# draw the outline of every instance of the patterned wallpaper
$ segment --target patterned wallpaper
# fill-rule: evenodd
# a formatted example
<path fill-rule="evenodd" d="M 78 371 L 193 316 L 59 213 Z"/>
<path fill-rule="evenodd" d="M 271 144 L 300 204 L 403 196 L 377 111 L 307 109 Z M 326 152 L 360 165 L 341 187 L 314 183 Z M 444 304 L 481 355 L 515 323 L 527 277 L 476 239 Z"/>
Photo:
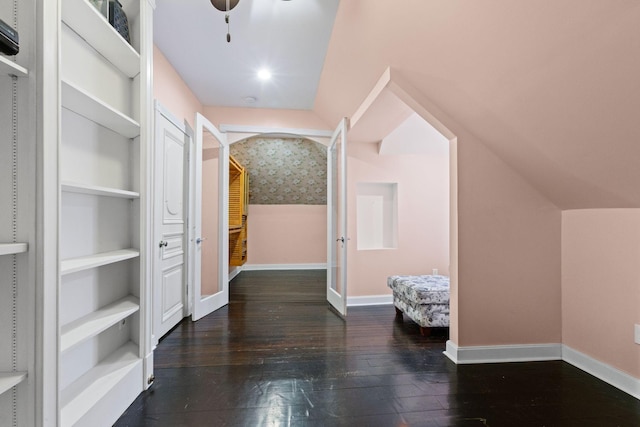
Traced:
<path fill-rule="evenodd" d="M 250 189 L 250 204 L 295 204 L 326 205 L 327 171 L 327 156 L 326 147 L 313 141 L 301 138 L 273 138 L 255 137 L 230 145 L 230 154 L 249 171 Z"/>

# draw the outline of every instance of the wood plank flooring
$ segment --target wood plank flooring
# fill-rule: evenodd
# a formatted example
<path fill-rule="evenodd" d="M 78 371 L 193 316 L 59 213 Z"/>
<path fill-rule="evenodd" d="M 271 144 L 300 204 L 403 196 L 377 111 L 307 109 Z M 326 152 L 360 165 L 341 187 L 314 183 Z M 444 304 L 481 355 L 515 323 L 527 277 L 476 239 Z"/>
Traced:
<path fill-rule="evenodd" d="M 524 427 L 529 426 L 640 426 L 640 401 L 563 362 L 545 362 L 456 366 L 443 355 L 447 333 L 435 331 L 430 338 L 421 337 L 418 326 L 405 317 L 403 322 L 396 321 L 393 306 L 351 307 L 346 322 L 328 309 L 325 299 L 325 271 L 243 272 L 230 283 L 230 305 L 197 322 L 183 321 L 161 341 L 155 353 L 155 383 L 149 390 L 141 394 L 120 419 L 115 426 L 488 426 Z"/>

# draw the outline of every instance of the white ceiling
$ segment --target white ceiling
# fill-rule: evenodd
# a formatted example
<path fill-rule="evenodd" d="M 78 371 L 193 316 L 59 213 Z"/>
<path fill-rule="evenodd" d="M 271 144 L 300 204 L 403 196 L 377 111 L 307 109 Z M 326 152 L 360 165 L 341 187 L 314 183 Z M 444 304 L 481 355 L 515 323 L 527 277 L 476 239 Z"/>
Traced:
<path fill-rule="evenodd" d="M 208 106 L 271 108 L 309 110 L 313 106 L 339 0 L 243 0 L 229 13 L 231 42 L 226 42 L 227 26 L 224 21 L 224 13 L 214 8 L 208 0 L 157 0 L 154 18 L 154 41 L 201 102 Z M 257 71 L 262 68 L 271 69 L 272 77 L 268 82 L 257 79 Z M 247 97 L 256 98 L 255 103 L 246 102 Z"/>

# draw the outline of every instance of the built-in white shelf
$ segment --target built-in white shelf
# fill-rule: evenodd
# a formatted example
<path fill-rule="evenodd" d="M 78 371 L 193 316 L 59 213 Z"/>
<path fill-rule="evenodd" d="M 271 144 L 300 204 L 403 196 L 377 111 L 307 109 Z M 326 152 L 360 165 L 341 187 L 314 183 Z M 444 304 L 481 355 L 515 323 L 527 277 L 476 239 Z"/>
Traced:
<path fill-rule="evenodd" d="M 13 75 L 20 77 L 26 77 L 28 74 L 28 70 L 7 58 L 7 57 L 0 55 L 0 73 L 4 74 Z"/>
<path fill-rule="evenodd" d="M 133 296 L 129 296 L 99 309 L 93 312 L 88 315 L 62 326 L 61 331 L 60 351 L 62 352 L 95 336 L 121 321 L 139 310 L 139 299 Z"/>
<path fill-rule="evenodd" d="M 135 369 L 142 361 L 138 354 L 138 346 L 131 341 L 118 349 L 85 374 L 61 391 L 61 426 L 74 426 L 86 413 L 111 392 L 113 388 Z"/>
<path fill-rule="evenodd" d="M 81 257 L 73 258 L 61 261 L 61 274 L 64 275 L 98 267 L 134 258 L 139 256 L 139 251 L 134 249 L 125 249 L 115 251 L 100 253 Z"/>
<path fill-rule="evenodd" d="M 69 82 L 62 80 L 62 106 L 90 120 L 116 132 L 128 138 L 134 138 L 140 134 L 140 124 L 136 121 L 80 88 Z"/>
<path fill-rule="evenodd" d="M 101 196 L 122 198 L 131 199 L 136 199 L 140 197 L 140 193 L 124 190 L 112 188 L 69 182 L 62 182 L 61 187 L 62 191 L 67 192 Z"/>
<path fill-rule="evenodd" d="M 28 243 L 0 243 L 0 255 L 9 255 L 23 253 L 28 251 Z"/>
<path fill-rule="evenodd" d="M 0 395 L 10 390 L 15 386 L 19 384 L 26 379 L 28 373 L 24 372 L 12 372 L 10 373 L 0 372 Z"/>
<path fill-rule="evenodd" d="M 131 45 L 124 40 L 120 35 L 95 8 L 85 0 L 62 0 L 62 20 L 110 62 L 126 75 L 132 78 L 139 74 L 140 66 L 140 56 Z"/>

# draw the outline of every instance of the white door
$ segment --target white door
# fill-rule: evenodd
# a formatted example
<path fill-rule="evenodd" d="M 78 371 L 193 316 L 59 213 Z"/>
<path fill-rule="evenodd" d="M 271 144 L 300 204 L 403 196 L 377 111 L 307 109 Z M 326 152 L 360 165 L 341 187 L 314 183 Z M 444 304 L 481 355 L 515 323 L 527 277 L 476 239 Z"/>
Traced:
<path fill-rule="evenodd" d="M 156 145 L 154 153 L 154 223 L 153 310 L 154 335 L 156 342 L 188 314 L 186 251 L 186 232 L 187 204 L 185 186 L 188 181 L 188 154 L 191 137 L 187 133 L 185 127 L 156 105 Z"/>
<path fill-rule="evenodd" d="M 193 211 L 191 236 L 191 251 L 193 285 L 192 298 L 192 317 L 194 321 L 228 304 L 229 298 L 228 273 L 228 211 L 229 153 L 226 136 L 219 131 L 205 117 L 197 113 L 195 125 L 195 145 L 192 155 L 192 192 L 191 196 Z"/>
<path fill-rule="evenodd" d="M 328 241 L 327 300 L 335 310 L 343 316 L 347 315 L 347 250 L 348 240 L 347 233 L 346 172 L 347 160 L 346 145 L 347 119 L 343 118 L 333 135 L 328 150 L 328 177 L 327 181 L 328 189 L 327 193 L 328 221 L 327 231 L 328 235 Z"/>

